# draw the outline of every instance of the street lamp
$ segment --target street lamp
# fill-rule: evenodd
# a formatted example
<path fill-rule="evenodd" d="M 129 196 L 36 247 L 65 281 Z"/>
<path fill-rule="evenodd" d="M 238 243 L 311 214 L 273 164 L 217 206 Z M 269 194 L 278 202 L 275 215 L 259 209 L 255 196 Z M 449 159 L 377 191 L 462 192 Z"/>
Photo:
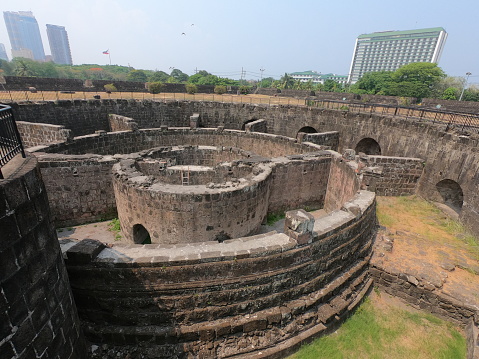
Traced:
<path fill-rule="evenodd" d="M 469 72 L 466 72 L 466 78 L 465 83 L 464 85 L 460 96 L 459 101 L 461 101 L 466 87 L 467 85 L 469 76 L 473 73 Z"/>

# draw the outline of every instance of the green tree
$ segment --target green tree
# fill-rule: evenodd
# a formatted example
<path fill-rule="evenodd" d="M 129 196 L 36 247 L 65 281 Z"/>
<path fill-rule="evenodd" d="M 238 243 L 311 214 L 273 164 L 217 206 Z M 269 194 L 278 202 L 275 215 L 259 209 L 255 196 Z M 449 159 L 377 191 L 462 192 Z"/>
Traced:
<path fill-rule="evenodd" d="M 28 59 L 20 58 L 16 58 L 12 61 L 14 64 L 14 74 L 17 76 L 34 76 L 34 73 L 31 68 Z"/>
<path fill-rule="evenodd" d="M 0 60 L 0 70 L 2 70 L 1 74 L 4 76 L 9 76 L 14 74 L 14 68 L 13 64 L 5 60 L 1 59 Z"/>
<path fill-rule="evenodd" d="M 127 78 L 128 81 L 142 82 L 146 82 L 147 80 L 147 76 L 144 71 L 140 70 L 133 70 L 128 73 Z"/>
<path fill-rule="evenodd" d="M 457 100 L 458 98 L 458 93 L 459 93 L 458 89 L 457 89 L 453 87 L 450 87 L 445 90 L 444 90 L 443 94 L 441 98 L 447 100 Z"/>
<path fill-rule="evenodd" d="M 189 76 L 178 69 L 173 69 L 170 75 L 171 77 L 175 78 L 176 82 L 180 83 L 188 81 L 188 78 Z"/>
<path fill-rule="evenodd" d="M 392 72 L 386 71 L 381 71 L 377 72 L 370 72 L 363 75 L 359 80 L 359 81 L 352 85 L 350 91 L 354 93 L 363 94 L 385 94 L 389 85 L 391 81 Z"/>
<path fill-rule="evenodd" d="M 286 73 L 281 77 L 279 81 L 274 83 L 275 87 L 282 89 L 289 89 L 293 88 L 294 84 L 295 84 L 295 80 L 290 76 Z"/>
<path fill-rule="evenodd" d="M 437 66 L 437 64 L 424 62 L 420 62 L 416 63 L 412 63 L 402 66 L 391 75 L 391 82 L 387 89 L 387 94 L 396 96 L 413 97 L 420 99 L 427 97 L 432 94 L 434 86 L 442 79 L 446 77 L 446 76 L 442 69 Z"/>
<path fill-rule="evenodd" d="M 152 82 L 165 82 L 168 80 L 169 76 L 166 72 L 162 71 L 156 71 L 149 77 L 149 81 Z"/>
<path fill-rule="evenodd" d="M 266 77 L 268 78 L 264 78 L 258 83 L 258 87 L 264 88 L 268 88 L 271 87 L 274 81 L 274 78 L 270 77 Z"/>

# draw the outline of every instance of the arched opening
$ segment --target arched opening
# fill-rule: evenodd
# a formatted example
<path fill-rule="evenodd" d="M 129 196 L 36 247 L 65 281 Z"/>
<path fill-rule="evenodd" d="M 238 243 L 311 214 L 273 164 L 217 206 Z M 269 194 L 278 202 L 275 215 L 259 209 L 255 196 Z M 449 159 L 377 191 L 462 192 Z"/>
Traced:
<path fill-rule="evenodd" d="M 453 209 L 456 213 L 460 214 L 463 204 L 463 192 L 461 186 L 456 182 L 450 179 L 444 179 L 436 184 L 436 188 L 442 198 L 444 204 Z"/>
<path fill-rule="evenodd" d="M 133 237 L 134 243 L 139 244 L 151 244 L 151 240 L 150 235 L 148 231 L 144 226 L 140 224 L 137 224 L 133 226 Z"/>
<path fill-rule="evenodd" d="M 367 155 L 381 155 L 381 150 L 380 146 L 377 141 L 371 138 L 365 138 L 361 140 L 360 140 L 356 146 L 355 151 L 358 155 L 361 152 Z"/>
<path fill-rule="evenodd" d="M 253 119 L 248 120 L 244 122 L 243 122 L 241 130 L 244 131 L 245 129 L 246 124 L 256 121 L 258 120 L 255 118 L 251 118 Z"/>
<path fill-rule="evenodd" d="M 297 133 L 296 138 L 298 138 L 299 133 L 318 133 L 318 132 L 314 127 L 308 126 L 304 126 L 306 127 L 302 127 Z"/>

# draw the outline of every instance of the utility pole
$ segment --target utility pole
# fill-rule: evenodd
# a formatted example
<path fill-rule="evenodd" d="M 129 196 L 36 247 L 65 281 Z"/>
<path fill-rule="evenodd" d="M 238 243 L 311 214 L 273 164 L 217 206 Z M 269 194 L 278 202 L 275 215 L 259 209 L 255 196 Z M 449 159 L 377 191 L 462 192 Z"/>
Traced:
<path fill-rule="evenodd" d="M 243 84 L 243 79 L 244 71 L 242 66 L 241 75 L 240 84 Z"/>
<path fill-rule="evenodd" d="M 263 71 L 265 71 L 265 69 L 264 68 L 260 68 L 261 75 L 260 78 L 260 86 L 261 88 L 261 84 L 263 75 Z"/>
<path fill-rule="evenodd" d="M 465 83 L 462 90 L 459 100 L 460 101 L 461 101 L 466 87 L 467 85 L 469 76 L 473 73 L 470 72 L 467 72 L 466 74 L 466 78 Z"/>

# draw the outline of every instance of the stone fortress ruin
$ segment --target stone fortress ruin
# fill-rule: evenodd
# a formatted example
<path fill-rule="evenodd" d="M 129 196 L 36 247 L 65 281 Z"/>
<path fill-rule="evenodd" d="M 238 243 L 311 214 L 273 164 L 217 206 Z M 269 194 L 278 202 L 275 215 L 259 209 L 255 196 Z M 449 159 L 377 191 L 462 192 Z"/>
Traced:
<path fill-rule="evenodd" d="M 135 357 L 267 358 L 284 357 L 310 339 L 335 330 L 368 293 L 374 281 L 369 266 L 376 227 L 375 196 L 416 194 L 450 206 L 470 229 L 479 234 L 479 159 L 477 134 L 447 130 L 445 125 L 386 115 L 312 107 L 184 101 L 112 100 L 76 100 L 12 104 L 20 132 L 30 153 L 17 170 L 7 171 L 1 187 L 3 202 L 0 218 L 8 236 L 2 247 L 1 302 L 7 336 L 0 344 L 0 349 L 11 350 L 12 356 L 28 358 L 27 352 L 39 357 L 86 358 L 84 340 L 99 347 L 103 344 L 120 356 L 129 353 Z M 53 226 L 69 226 L 118 216 L 126 242 L 110 245 L 88 239 L 58 243 Z M 268 214 L 286 213 L 284 231 L 260 232 Z M 460 322 L 477 324 L 477 313 L 464 309 Z"/>

